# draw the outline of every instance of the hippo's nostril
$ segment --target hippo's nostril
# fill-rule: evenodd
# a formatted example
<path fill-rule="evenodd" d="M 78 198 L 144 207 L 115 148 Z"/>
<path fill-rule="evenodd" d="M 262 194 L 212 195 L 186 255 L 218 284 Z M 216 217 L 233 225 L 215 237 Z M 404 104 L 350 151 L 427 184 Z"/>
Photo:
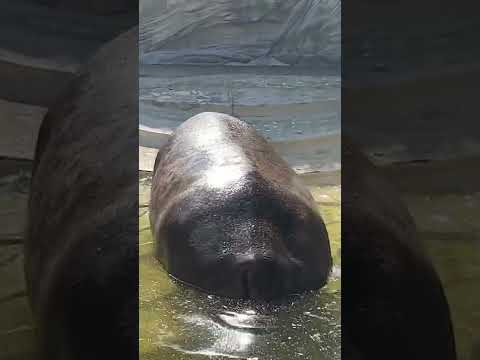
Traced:
<path fill-rule="evenodd" d="M 242 293 L 244 298 L 260 299 L 269 300 L 277 296 L 281 293 L 280 285 L 283 281 L 277 281 L 281 278 L 284 279 L 287 275 L 285 270 L 275 258 L 262 256 L 256 256 L 240 262 L 240 281 L 242 289 Z"/>

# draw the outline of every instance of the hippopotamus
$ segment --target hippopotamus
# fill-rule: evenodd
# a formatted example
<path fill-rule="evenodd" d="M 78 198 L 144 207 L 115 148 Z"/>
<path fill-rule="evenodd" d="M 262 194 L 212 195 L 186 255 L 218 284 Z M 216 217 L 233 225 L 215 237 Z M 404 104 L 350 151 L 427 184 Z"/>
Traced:
<path fill-rule="evenodd" d="M 150 223 L 156 245 L 155 255 L 169 274 L 177 280 L 210 293 L 226 297 L 271 300 L 312 289 L 318 289 L 325 285 L 331 269 L 332 262 L 329 240 L 325 225 L 308 190 L 296 174 L 265 139 L 251 126 L 235 117 L 220 113 L 206 112 L 192 117 L 180 125 L 166 145 L 160 149 L 155 161 L 150 204 Z"/>
<path fill-rule="evenodd" d="M 137 358 L 138 354 L 138 76 L 138 28 L 134 28 L 105 45 L 89 62 L 71 85 L 70 89 L 48 112 L 40 128 L 33 167 L 28 214 L 28 226 L 25 243 L 25 272 L 28 293 L 37 330 L 40 358 L 50 360 L 63 359 Z"/>
<path fill-rule="evenodd" d="M 396 190 L 350 138 L 342 136 L 342 359 L 436 359 L 451 360 L 456 359 L 455 342 L 448 303 L 440 280 L 419 238 L 415 223 L 407 208 Z"/>

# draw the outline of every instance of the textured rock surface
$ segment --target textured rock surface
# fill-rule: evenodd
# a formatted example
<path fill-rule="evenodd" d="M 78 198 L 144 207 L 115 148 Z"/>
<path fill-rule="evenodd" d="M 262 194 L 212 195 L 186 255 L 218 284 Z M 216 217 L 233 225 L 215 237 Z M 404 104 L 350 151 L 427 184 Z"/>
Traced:
<path fill-rule="evenodd" d="M 140 5 L 140 16 L 141 20 L 140 41 L 141 61 L 146 64 L 174 63 L 178 64 L 283 65 L 318 63 L 332 64 L 339 60 L 340 52 L 340 0 L 264 0 L 258 1 L 244 0 L 240 1 L 228 0 L 200 0 L 192 2 L 187 0 L 141 0 Z"/>

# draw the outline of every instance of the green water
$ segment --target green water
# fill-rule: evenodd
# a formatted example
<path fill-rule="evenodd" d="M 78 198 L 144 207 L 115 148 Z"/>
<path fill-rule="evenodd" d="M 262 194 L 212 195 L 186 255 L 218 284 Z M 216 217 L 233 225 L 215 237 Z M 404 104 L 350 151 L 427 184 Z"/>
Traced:
<path fill-rule="evenodd" d="M 478 219 L 480 212 L 480 193 L 466 195 L 462 194 L 446 193 L 448 194 L 405 194 L 405 198 L 410 210 L 416 221 L 420 237 L 425 245 L 444 287 L 451 313 L 455 336 L 458 360 L 480 360 L 480 223 Z"/>
<path fill-rule="evenodd" d="M 423 234 L 424 239 L 443 284 L 450 307 L 455 336 L 458 360 L 480 360 L 480 353 L 478 348 L 473 354 L 473 346 L 480 346 L 480 287 L 480 245 L 469 239 L 463 239 L 454 234 Z M 454 242 L 443 241 L 447 238 L 456 240 Z"/>
<path fill-rule="evenodd" d="M 340 359 L 340 341 L 341 337 L 340 322 L 340 186 L 314 187 L 310 188 L 328 228 L 334 260 L 334 270 L 327 286 L 321 290 L 290 298 L 279 304 L 263 304 L 250 301 L 232 300 L 221 298 L 187 288 L 171 280 L 153 256 L 153 245 L 148 222 L 148 210 L 145 206 L 148 198 L 148 179 L 140 188 L 140 242 L 140 354 L 142 360 L 153 359 L 237 359 L 325 359 L 331 360 Z"/>

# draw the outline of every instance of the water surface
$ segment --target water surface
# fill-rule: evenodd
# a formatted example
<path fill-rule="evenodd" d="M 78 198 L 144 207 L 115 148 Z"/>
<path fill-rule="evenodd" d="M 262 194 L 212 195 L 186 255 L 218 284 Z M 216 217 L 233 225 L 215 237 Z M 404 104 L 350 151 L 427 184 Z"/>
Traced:
<path fill-rule="evenodd" d="M 213 111 L 233 115 L 250 124 L 266 138 L 276 144 L 282 155 L 293 168 L 311 171 L 340 170 L 340 77 L 337 71 L 324 67 L 308 68 L 226 66 L 144 65 L 140 69 L 140 98 L 139 107 L 141 124 L 170 132 L 190 117 L 204 111 Z M 156 144 L 148 143 L 142 144 L 142 138 L 140 145 L 154 148 Z"/>

